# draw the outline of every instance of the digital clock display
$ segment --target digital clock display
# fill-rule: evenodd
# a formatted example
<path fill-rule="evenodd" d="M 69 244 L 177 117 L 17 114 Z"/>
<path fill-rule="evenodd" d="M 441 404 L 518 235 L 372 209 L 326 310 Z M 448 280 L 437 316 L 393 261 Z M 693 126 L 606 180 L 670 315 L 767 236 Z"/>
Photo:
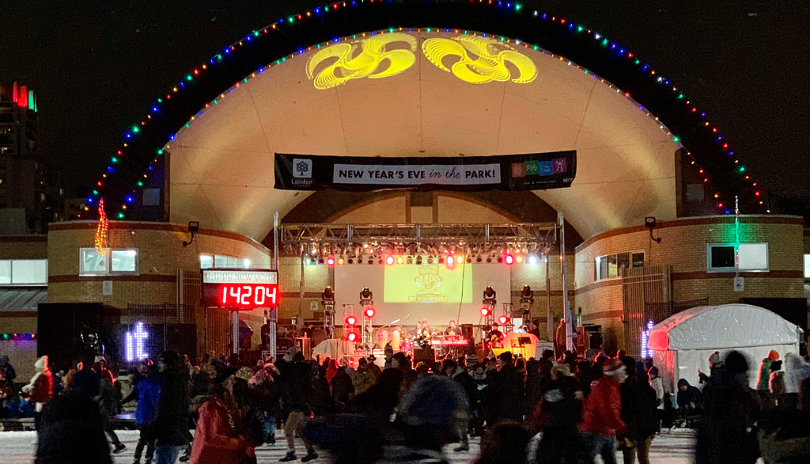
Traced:
<path fill-rule="evenodd" d="M 201 304 L 210 307 L 220 307 L 238 310 L 248 310 L 257 308 L 277 306 L 279 301 L 279 290 L 277 280 L 277 273 L 273 271 L 257 270 L 203 270 Z"/>

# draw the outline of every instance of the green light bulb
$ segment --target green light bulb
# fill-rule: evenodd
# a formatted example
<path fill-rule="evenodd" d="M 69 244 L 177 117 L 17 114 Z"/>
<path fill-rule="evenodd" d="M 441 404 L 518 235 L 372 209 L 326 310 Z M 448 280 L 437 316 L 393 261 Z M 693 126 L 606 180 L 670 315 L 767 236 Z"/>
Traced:
<path fill-rule="evenodd" d="M 123 219 L 124 218 L 124 214 L 123 212 L 119 212 L 117 216 L 119 219 Z"/>
<path fill-rule="evenodd" d="M 117 163 L 118 162 L 118 158 L 114 157 L 111 158 L 113 159 L 111 159 L 113 163 Z"/>
<path fill-rule="evenodd" d="M 137 184 L 139 186 L 143 186 L 143 182 L 142 181 L 138 181 Z"/>

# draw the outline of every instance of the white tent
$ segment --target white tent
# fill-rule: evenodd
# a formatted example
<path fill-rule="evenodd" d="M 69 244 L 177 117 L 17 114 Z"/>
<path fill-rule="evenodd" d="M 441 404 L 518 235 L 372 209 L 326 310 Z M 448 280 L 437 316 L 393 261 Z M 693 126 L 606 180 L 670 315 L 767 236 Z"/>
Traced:
<path fill-rule="evenodd" d="M 658 367 L 666 391 L 673 392 L 676 382 L 683 377 L 693 385 L 698 385 L 698 370 L 709 374 L 708 357 L 715 351 L 720 351 L 723 357 L 729 350 L 736 350 L 744 354 L 750 363 L 749 382 L 753 389 L 756 385 L 759 363 L 771 349 L 779 352 L 781 359 L 788 353 L 799 353 L 799 344 L 801 337 L 801 329 L 778 315 L 764 308 L 745 304 L 728 304 L 717 306 L 700 306 L 677 313 L 653 327 L 649 335 L 648 348 L 653 351 L 654 365 Z"/>

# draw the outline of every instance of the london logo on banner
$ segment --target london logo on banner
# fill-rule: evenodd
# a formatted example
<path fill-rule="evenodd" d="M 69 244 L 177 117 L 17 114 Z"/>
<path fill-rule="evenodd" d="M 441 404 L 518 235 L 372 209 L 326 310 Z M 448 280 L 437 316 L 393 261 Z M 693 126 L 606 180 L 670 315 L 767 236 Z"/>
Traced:
<path fill-rule="evenodd" d="M 576 150 L 554 152 L 493 156 L 447 157 L 353 157 L 275 153 L 275 188 L 283 190 L 317 190 L 331 188 L 342 190 L 364 191 L 385 189 L 481 191 L 486 190 L 538 190 L 569 187 L 576 176 Z"/>

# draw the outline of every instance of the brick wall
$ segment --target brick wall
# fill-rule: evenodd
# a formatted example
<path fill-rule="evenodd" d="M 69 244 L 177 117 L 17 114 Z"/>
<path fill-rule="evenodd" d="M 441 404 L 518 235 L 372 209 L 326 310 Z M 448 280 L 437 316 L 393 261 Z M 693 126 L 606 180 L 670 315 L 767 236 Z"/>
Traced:
<path fill-rule="evenodd" d="M 43 259 L 47 258 L 47 235 L 34 235 L 32 236 L 0 236 L 0 259 Z"/>
<path fill-rule="evenodd" d="M 661 238 L 661 243 L 653 242 L 646 227 L 632 227 L 609 231 L 586 240 L 576 251 L 576 289 L 575 307 L 582 307 L 585 321 L 604 325 L 606 345 L 616 348 L 622 345 L 622 324 L 620 318 L 622 307 L 621 279 L 611 279 L 595 283 L 595 257 L 627 251 L 644 251 L 646 265 L 654 266 L 669 265 L 672 269 L 672 300 L 677 301 L 705 298 L 713 305 L 737 302 L 747 297 L 803 298 L 803 231 L 801 218 L 785 216 L 742 216 L 740 227 L 741 242 L 769 242 L 770 273 L 745 273 L 745 292 L 733 292 L 733 274 L 711 274 L 706 272 L 706 244 L 735 242 L 735 226 L 733 216 L 714 217 L 687 218 L 661 223 L 654 231 L 654 235 Z"/>
<path fill-rule="evenodd" d="M 13 382 L 18 383 L 27 384 L 35 373 L 34 364 L 36 360 L 37 346 L 36 340 L 4 340 L 0 339 L 0 356 L 5 355 L 9 356 L 9 361 L 15 370 L 17 377 Z"/>
<path fill-rule="evenodd" d="M 194 242 L 189 246 L 182 246 L 191 237 L 184 226 L 156 223 L 110 221 L 109 244 L 111 248 L 139 248 L 139 276 L 79 276 L 79 248 L 94 246 L 96 222 L 78 221 L 56 224 L 52 224 L 48 236 L 49 280 L 48 301 L 53 303 L 64 302 L 101 302 L 114 307 L 125 308 L 129 303 L 142 304 L 159 304 L 165 302 L 177 302 L 177 274 L 180 269 L 199 270 L 199 254 L 218 254 L 250 259 L 251 267 L 268 268 L 270 263 L 270 252 L 259 243 L 238 234 L 204 229 L 195 234 Z M 113 296 L 102 296 L 102 283 L 105 279 L 113 282 Z"/>

